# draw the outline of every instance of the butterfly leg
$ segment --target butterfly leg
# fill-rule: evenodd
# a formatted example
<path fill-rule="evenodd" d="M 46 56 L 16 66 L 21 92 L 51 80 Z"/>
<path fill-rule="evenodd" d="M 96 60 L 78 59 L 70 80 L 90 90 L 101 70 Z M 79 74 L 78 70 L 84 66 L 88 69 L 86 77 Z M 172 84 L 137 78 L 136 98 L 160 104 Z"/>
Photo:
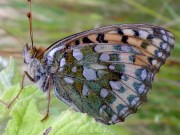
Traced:
<path fill-rule="evenodd" d="M 50 98 L 51 83 L 51 76 L 48 76 L 48 85 L 49 83 L 48 88 L 48 103 L 47 110 L 45 115 L 41 121 L 44 121 L 49 115 L 50 101 L 51 96 Z"/>
<path fill-rule="evenodd" d="M 36 81 L 29 75 L 27 71 L 24 71 L 24 73 L 28 78 L 29 80 L 35 83 Z M 25 85 L 23 83 L 22 83 L 22 85 Z M 21 86 L 23 87 L 25 86 L 23 86 Z"/>
<path fill-rule="evenodd" d="M 8 104 L 1 100 L 0 101 L 0 102 L 6 106 L 8 107 L 6 108 L 10 108 L 11 106 L 19 96 L 22 91 L 24 87 L 24 80 L 26 75 L 29 79 L 30 80 L 34 82 L 35 82 L 33 78 L 25 71 L 24 72 L 22 80 L 21 87 L 21 88 L 16 96 L 17 97 L 12 98 L 14 99 L 9 103 Z"/>

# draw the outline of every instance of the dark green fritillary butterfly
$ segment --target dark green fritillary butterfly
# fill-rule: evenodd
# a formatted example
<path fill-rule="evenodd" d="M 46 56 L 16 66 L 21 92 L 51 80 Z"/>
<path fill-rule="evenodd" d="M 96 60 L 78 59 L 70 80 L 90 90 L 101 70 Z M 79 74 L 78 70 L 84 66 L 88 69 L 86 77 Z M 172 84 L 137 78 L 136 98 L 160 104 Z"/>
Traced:
<path fill-rule="evenodd" d="M 164 64 L 166 59 L 169 55 L 174 43 L 174 39 L 171 33 L 164 29 L 159 27 L 145 24 L 127 24 L 123 25 L 114 25 L 95 29 L 79 33 L 58 41 L 47 49 L 43 56 L 46 61 L 44 65 L 38 64 L 46 75 L 39 77 L 39 80 L 46 84 L 47 77 L 50 76 L 57 97 L 67 104 L 74 107 L 76 110 L 87 114 L 106 124 L 113 124 L 124 120 L 126 116 L 132 113 L 135 113 L 139 105 L 145 101 L 147 92 L 151 88 L 154 75 L 157 73 L 161 65 Z M 43 91 L 47 90 L 47 85 L 43 85 L 39 85 Z M 57 63 L 56 66 L 51 66 L 46 63 Z M 37 74 L 39 74 L 36 67 L 33 71 Z M 52 67 L 54 72 L 48 72 L 47 68 L 52 71 Z M 41 60 L 35 60 L 39 62 Z"/>
<path fill-rule="evenodd" d="M 94 29 L 78 33 L 57 41 L 45 50 L 39 49 L 33 46 L 33 39 L 32 42 L 32 46 L 26 45 L 24 49 L 24 62 L 29 65 L 31 77 L 26 71 L 25 73 L 32 81 L 36 82 L 42 91 L 50 93 L 50 87 L 53 86 L 56 96 L 62 101 L 71 106 L 77 111 L 84 113 L 86 113 L 105 124 L 114 124 L 123 121 L 130 113 L 135 113 L 140 104 L 146 101 L 147 93 L 151 88 L 154 75 L 158 72 L 160 67 L 164 64 L 174 44 L 174 37 L 170 32 L 163 28 L 156 26 L 145 24 L 124 24 L 122 25 L 113 25 Z M 32 28 L 31 16 L 29 12 L 30 25 Z M 47 117 L 49 110 L 49 101 L 48 104 Z M 30 31 L 31 38 L 32 40 L 32 31 Z"/>

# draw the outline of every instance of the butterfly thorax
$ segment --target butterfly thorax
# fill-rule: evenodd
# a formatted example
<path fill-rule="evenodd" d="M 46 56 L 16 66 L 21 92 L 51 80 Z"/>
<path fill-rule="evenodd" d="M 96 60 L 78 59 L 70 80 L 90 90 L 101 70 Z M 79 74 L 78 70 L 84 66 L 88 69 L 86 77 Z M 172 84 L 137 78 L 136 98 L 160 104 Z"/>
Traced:
<path fill-rule="evenodd" d="M 24 63 L 28 65 L 29 74 L 30 74 L 34 81 L 38 84 L 39 88 L 43 91 L 46 91 L 48 86 L 48 76 L 50 76 L 56 71 L 57 67 L 52 60 L 45 57 L 44 56 L 44 50 L 40 48 L 38 49 L 34 47 L 30 47 L 27 45 L 26 45 L 23 52 L 24 59 Z"/>

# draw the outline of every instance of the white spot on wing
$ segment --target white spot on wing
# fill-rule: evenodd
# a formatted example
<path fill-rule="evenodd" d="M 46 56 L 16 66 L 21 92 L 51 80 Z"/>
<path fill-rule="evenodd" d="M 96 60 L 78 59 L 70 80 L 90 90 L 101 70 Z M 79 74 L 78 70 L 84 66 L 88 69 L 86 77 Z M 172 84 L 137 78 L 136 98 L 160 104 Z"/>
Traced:
<path fill-rule="evenodd" d="M 109 69 L 114 70 L 115 70 L 115 66 L 114 65 L 110 65 L 109 68 Z"/>
<path fill-rule="evenodd" d="M 122 30 L 125 35 L 129 35 L 132 36 L 134 35 L 134 31 L 131 29 L 126 29 Z"/>
<path fill-rule="evenodd" d="M 166 49 L 167 48 L 167 44 L 165 43 L 163 43 L 162 46 L 163 49 Z"/>
<path fill-rule="evenodd" d="M 121 116 L 125 114 L 126 114 L 127 110 L 128 112 L 128 107 L 124 107 L 120 112 L 119 115 Z"/>
<path fill-rule="evenodd" d="M 124 75 L 121 76 L 120 74 L 122 80 L 126 80 L 126 76 Z"/>
<path fill-rule="evenodd" d="M 167 41 L 167 36 L 165 35 L 163 35 L 163 40 Z"/>
<path fill-rule="evenodd" d="M 70 77 L 66 77 L 65 76 L 64 81 L 69 84 L 73 84 L 74 83 L 74 79 L 73 81 Z"/>
<path fill-rule="evenodd" d="M 73 57 L 77 60 L 82 60 L 83 59 L 83 55 L 81 51 L 78 49 L 74 49 L 73 52 Z"/>
<path fill-rule="evenodd" d="M 101 97 L 106 98 L 109 93 L 108 90 L 107 90 L 103 88 L 102 90 L 101 88 L 100 95 Z"/>
<path fill-rule="evenodd" d="M 109 54 L 104 53 L 102 54 L 101 54 L 99 59 L 102 61 L 109 61 L 110 57 Z"/>
<path fill-rule="evenodd" d="M 100 107 L 99 112 L 101 115 L 103 112 L 105 108 L 106 110 L 106 105 L 104 105 Z"/>
<path fill-rule="evenodd" d="M 128 46 L 123 45 L 122 47 L 121 45 L 121 50 L 124 52 L 130 52 L 130 47 Z"/>
<path fill-rule="evenodd" d="M 119 90 L 121 86 L 120 84 L 114 81 L 109 81 L 109 83 L 112 89 Z"/>
<path fill-rule="evenodd" d="M 152 65 L 156 65 L 157 64 L 157 60 L 153 60 L 152 63 Z"/>
<path fill-rule="evenodd" d="M 117 119 L 118 117 L 114 114 L 111 119 L 111 123 L 114 123 Z"/>
<path fill-rule="evenodd" d="M 147 39 L 148 35 L 149 35 L 149 33 L 143 30 L 139 30 L 139 36 L 144 39 Z"/>
<path fill-rule="evenodd" d="M 165 34 L 165 31 L 163 29 L 159 31 L 162 32 L 160 33 Z"/>
<path fill-rule="evenodd" d="M 86 67 L 84 67 L 83 72 L 83 76 L 88 80 L 95 80 L 97 78 L 95 70 L 91 69 L 89 69 Z"/>
<path fill-rule="evenodd" d="M 146 79 L 147 75 L 147 72 L 145 68 L 143 71 L 142 69 L 141 78 L 142 80 Z"/>
<path fill-rule="evenodd" d="M 60 62 L 60 67 L 62 67 L 66 64 L 65 59 L 66 58 L 62 58 Z"/>
<path fill-rule="evenodd" d="M 83 86 L 82 94 L 85 96 L 87 96 L 91 93 L 89 93 L 89 89 L 85 83 Z"/>
<path fill-rule="evenodd" d="M 168 40 L 168 41 L 172 46 L 174 43 L 174 39 L 169 37 Z"/>
<path fill-rule="evenodd" d="M 158 57 L 160 57 L 162 56 L 162 52 L 158 52 L 157 56 L 158 54 Z"/>
<path fill-rule="evenodd" d="M 145 88 L 145 85 L 143 84 L 139 87 L 138 91 L 140 94 L 144 92 Z"/>
<path fill-rule="evenodd" d="M 94 48 L 95 51 L 98 52 L 102 49 L 104 48 L 100 45 L 96 45 Z"/>
<path fill-rule="evenodd" d="M 137 97 L 138 98 L 134 98 L 131 102 L 131 106 L 135 106 L 139 101 L 139 98 Z"/>
<path fill-rule="evenodd" d="M 77 71 L 77 67 L 73 67 L 72 70 L 72 72 L 76 72 Z"/>

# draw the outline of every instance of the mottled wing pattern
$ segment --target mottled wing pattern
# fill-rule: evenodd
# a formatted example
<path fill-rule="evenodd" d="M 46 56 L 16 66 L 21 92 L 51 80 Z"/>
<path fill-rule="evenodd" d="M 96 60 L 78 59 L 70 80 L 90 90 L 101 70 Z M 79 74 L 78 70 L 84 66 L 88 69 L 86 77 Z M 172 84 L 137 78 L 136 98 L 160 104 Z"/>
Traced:
<path fill-rule="evenodd" d="M 80 111 L 94 117 L 98 120 L 106 124 L 113 124 L 124 120 L 126 116 L 132 113 L 135 113 L 140 104 L 146 101 L 146 95 L 152 84 L 153 77 L 158 71 L 161 65 L 165 63 L 165 61 L 169 55 L 174 43 L 174 38 L 172 34 L 163 28 L 155 26 L 142 24 L 132 24 L 128 25 L 116 25 L 94 29 L 76 34 L 68 37 L 57 42 L 48 48 L 46 56 L 55 58 L 59 62 L 60 66 L 59 71 L 53 75 L 53 82 L 56 94 L 61 100 L 69 105 L 74 107 L 75 110 Z"/>

